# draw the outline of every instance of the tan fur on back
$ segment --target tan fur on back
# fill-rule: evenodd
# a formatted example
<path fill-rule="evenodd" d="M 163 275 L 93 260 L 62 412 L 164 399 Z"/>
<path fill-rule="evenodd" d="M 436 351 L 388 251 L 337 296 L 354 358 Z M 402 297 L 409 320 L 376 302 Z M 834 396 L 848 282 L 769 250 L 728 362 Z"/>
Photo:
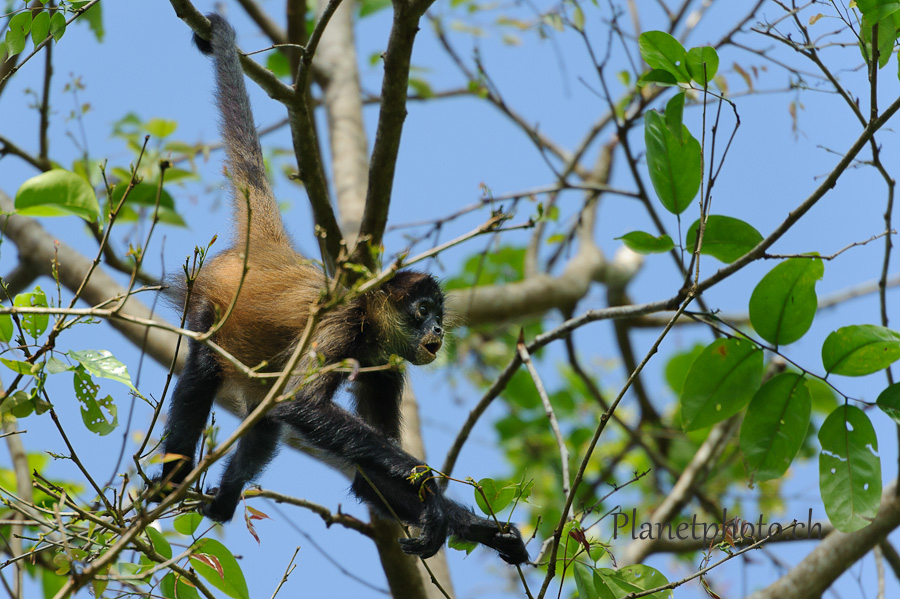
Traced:
<path fill-rule="evenodd" d="M 321 271 L 288 246 L 281 244 L 258 243 L 252 247 L 247 265 L 249 269 L 243 283 L 240 296 L 230 316 L 215 336 L 215 340 L 245 365 L 254 368 L 267 361 L 266 371 L 279 370 L 299 335 L 305 328 L 310 307 L 318 299 L 324 278 Z M 233 248 L 217 256 L 203 268 L 195 286 L 195 293 L 210 302 L 214 306 L 218 319 L 224 316 L 237 291 L 245 261 L 239 251 Z M 236 374 L 232 366 L 221 360 L 228 376 Z"/>

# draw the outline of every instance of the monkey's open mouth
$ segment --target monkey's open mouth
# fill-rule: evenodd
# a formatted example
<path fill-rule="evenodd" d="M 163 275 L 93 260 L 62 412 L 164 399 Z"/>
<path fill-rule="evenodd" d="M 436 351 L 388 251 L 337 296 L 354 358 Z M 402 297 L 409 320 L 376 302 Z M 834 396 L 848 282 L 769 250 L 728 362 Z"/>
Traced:
<path fill-rule="evenodd" d="M 438 352 L 442 345 L 440 341 L 435 342 L 427 343 L 422 346 L 427 352 L 433 356 Z"/>

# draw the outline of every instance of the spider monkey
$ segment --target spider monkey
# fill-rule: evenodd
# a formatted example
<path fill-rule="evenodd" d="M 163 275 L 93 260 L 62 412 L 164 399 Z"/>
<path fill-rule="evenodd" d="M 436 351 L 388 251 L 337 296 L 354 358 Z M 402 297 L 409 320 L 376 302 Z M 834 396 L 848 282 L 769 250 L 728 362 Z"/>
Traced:
<path fill-rule="evenodd" d="M 288 429 L 331 463 L 356 472 L 351 491 L 386 516 L 392 512 L 405 522 L 420 527 L 419 537 L 399 540 L 404 552 L 425 558 L 435 555 L 449 535 L 483 544 L 498 551 L 502 559 L 514 565 L 529 560 L 520 532 L 512 525 L 501 531 L 494 521 L 476 516 L 470 509 L 445 497 L 430 475 L 411 483 L 410 474 L 423 469 L 422 462 L 400 449 L 400 401 L 405 375 L 394 370 L 359 372 L 351 384 L 356 414 L 334 404 L 333 397 L 346 378 L 341 372 L 327 372 L 293 391 L 293 399 L 278 404 L 241 438 L 226 467 L 212 502 L 201 507 L 202 513 L 216 522 L 231 520 L 246 484 L 263 470 L 275 455 L 283 429 Z M 232 185 L 234 244 L 204 266 L 193 284 L 188 305 L 188 327 L 195 331 L 209 331 L 233 301 L 244 267 L 244 252 L 246 248 L 248 271 L 232 311 L 213 339 L 245 365 L 267 364 L 266 371 L 280 371 L 293 351 L 307 323 L 310 307 L 319 299 L 326 282 L 324 274 L 293 249 L 268 182 L 231 26 L 218 14 L 210 14 L 210 40 L 193 35 L 197 48 L 214 59 L 217 100 Z M 402 270 L 379 288 L 326 312 L 311 339 L 325 365 L 355 358 L 361 366 L 385 365 L 393 353 L 416 365 L 433 362 L 443 342 L 444 294 L 438 282 L 430 274 Z M 177 486 L 193 468 L 197 445 L 215 399 L 248 413 L 264 398 L 268 387 L 243 375 L 206 345 L 190 339 L 186 365 L 174 389 L 163 441 L 164 453 L 184 456 L 184 460 L 165 463 L 160 480 Z M 248 201 L 253 219 L 248 232 Z"/>

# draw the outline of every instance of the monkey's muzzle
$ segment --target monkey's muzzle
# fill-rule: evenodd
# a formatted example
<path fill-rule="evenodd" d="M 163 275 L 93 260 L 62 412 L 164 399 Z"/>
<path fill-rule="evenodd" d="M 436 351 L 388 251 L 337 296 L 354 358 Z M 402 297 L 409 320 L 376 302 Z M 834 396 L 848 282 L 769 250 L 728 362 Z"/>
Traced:
<path fill-rule="evenodd" d="M 437 352 L 439 351 L 442 346 L 442 338 L 437 335 L 426 335 L 416 350 L 416 364 L 421 365 L 430 363 L 436 359 Z"/>

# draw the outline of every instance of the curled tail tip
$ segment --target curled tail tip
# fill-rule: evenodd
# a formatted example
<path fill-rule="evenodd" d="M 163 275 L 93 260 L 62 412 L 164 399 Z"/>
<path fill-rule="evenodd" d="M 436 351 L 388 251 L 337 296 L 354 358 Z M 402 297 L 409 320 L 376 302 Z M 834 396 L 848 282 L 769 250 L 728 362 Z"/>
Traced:
<path fill-rule="evenodd" d="M 206 15 L 207 18 L 210 22 L 210 35 L 209 39 L 205 39 L 195 32 L 193 35 L 193 42 L 202 54 L 209 55 L 214 54 L 213 45 L 214 41 L 222 41 L 229 45 L 234 45 L 235 34 L 233 29 L 224 17 L 216 13 L 211 13 Z"/>

